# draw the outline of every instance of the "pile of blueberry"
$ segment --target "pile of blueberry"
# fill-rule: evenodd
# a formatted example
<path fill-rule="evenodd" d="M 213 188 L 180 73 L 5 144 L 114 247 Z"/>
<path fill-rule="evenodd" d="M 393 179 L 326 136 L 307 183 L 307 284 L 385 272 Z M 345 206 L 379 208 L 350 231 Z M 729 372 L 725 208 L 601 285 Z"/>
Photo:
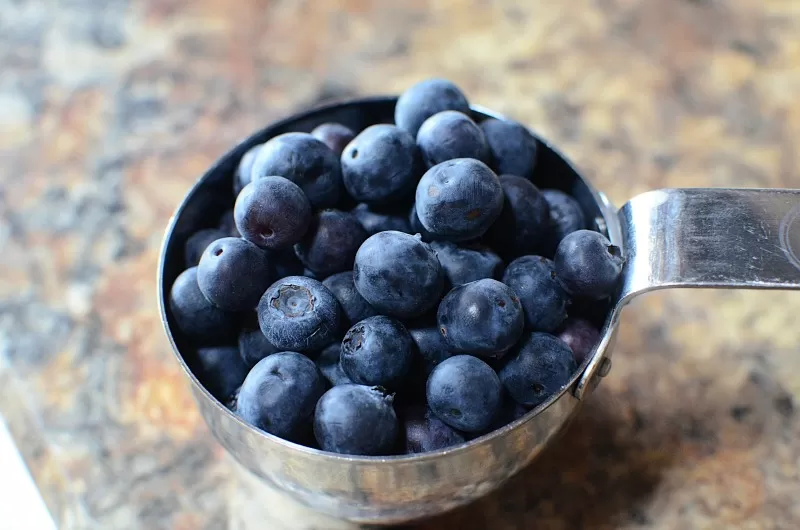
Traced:
<path fill-rule="evenodd" d="M 185 242 L 186 269 L 171 286 L 170 310 L 178 329 L 197 346 L 195 373 L 211 393 L 252 426 L 288 440 L 337 453 L 375 455 L 429 452 L 466 441 L 510 423 L 563 388 L 598 340 L 598 329 L 586 320 L 567 316 L 576 305 L 606 299 L 614 292 L 624 263 L 619 249 L 590 227 L 578 202 L 563 191 L 535 187 L 538 143 L 525 127 L 512 121 L 486 119 L 475 122 L 464 94 L 448 80 L 432 79 L 414 85 L 397 100 L 394 124 L 377 124 L 358 132 L 336 123 L 325 123 L 312 131 L 284 133 L 246 152 L 234 174 L 235 206 L 217 228 L 198 231 Z"/>

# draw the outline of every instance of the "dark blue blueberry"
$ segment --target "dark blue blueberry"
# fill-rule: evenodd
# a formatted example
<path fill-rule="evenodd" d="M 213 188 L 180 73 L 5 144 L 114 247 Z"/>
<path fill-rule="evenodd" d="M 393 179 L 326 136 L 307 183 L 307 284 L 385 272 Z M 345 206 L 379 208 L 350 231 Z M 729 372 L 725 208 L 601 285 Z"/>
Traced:
<path fill-rule="evenodd" d="M 403 415 L 404 450 L 406 454 L 416 454 L 439 450 L 466 442 L 464 436 L 441 420 L 425 406 L 407 407 Z"/>
<path fill-rule="evenodd" d="M 481 128 L 467 115 L 457 111 L 443 111 L 432 116 L 424 122 L 417 133 L 416 140 L 424 161 L 429 168 L 444 161 L 461 158 L 472 158 L 485 162 L 489 162 L 489 152 L 487 143 Z"/>
<path fill-rule="evenodd" d="M 340 358 L 341 344 L 337 342 L 330 345 L 323 349 L 315 362 L 320 370 L 331 386 L 353 383 L 343 371 L 340 364 Z"/>
<path fill-rule="evenodd" d="M 436 366 L 446 359 L 454 355 L 452 348 L 446 341 L 437 327 L 424 327 L 426 328 L 410 329 L 409 332 L 416 345 L 418 353 L 420 354 L 421 364 L 420 370 L 427 378 Z"/>
<path fill-rule="evenodd" d="M 524 326 L 524 316 L 520 300 L 510 288 L 497 280 L 483 279 L 452 289 L 439 304 L 437 315 L 439 330 L 454 350 L 480 356 L 500 356 L 515 344 L 522 334 Z"/>
<path fill-rule="evenodd" d="M 299 186 L 285 178 L 276 176 L 268 176 L 256 180 L 245 186 L 236 199 L 234 213 L 236 225 L 243 238 L 263 248 L 274 250 L 287 248 L 298 242 L 306 232 L 312 220 L 312 210 L 310 202 Z"/>
<path fill-rule="evenodd" d="M 505 388 L 515 401 L 528 407 L 535 407 L 566 386 L 577 367 L 573 354 L 569 347 L 555 336 L 544 333 L 534 332 L 524 338 L 515 350 L 505 358 L 498 374 Z"/>
<path fill-rule="evenodd" d="M 502 387 L 497 375 L 491 367 L 478 358 L 468 355 L 457 355 L 442 362 L 434 370 L 427 381 L 426 394 L 429 407 L 443 422 L 456 429 L 467 432 L 480 432 L 485 430 L 491 423 L 496 414 L 501 401 Z"/>
<path fill-rule="evenodd" d="M 416 194 L 416 212 L 422 225 L 432 233 L 453 240 L 466 240 L 482 236 L 500 214 L 503 207 L 503 190 L 497 177 L 484 163 L 474 159 L 455 159 L 444 162 L 433 167 L 424 174 L 417 187 Z"/>
<path fill-rule="evenodd" d="M 219 230 L 223 232 L 225 236 L 232 237 L 242 237 L 238 230 L 235 224 L 233 209 L 228 210 L 220 217 L 218 225 Z"/>
<path fill-rule="evenodd" d="M 549 206 L 541 191 L 529 181 L 521 177 L 510 175 L 503 175 L 498 178 L 503 189 L 504 201 L 502 212 L 487 233 L 486 239 L 498 253 L 508 259 L 512 259 L 524 255 L 537 253 L 550 233 L 550 227 Z"/>
<path fill-rule="evenodd" d="M 548 239 L 548 249 L 552 255 L 563 238 L 575 231 L 586 228 L 586 221 L 585 216 L 579 203 L 571 196 L 559 190 L 550 189 L 546 189 L 541 191 L 549 206 L 550 228 L 550 236 Z"/>
<path fill-rule="evenodd" d="M 368 127 L 346 146 L 341 156 L 341 166 L 344 185 L 350 196 L 359 201 L 371 204 L 385 204 L 411 196 L 415 185 L 421 172 L 421 159 L 413 137 L 403 130 L 389 124 L 379 124 Z"/>
<path fill-rule="evenodd" d="M 196 267 L 199 263 L 201 257 L 208 245 L 217 240 L 228 236 L 228 234 L 218 229 L 211 228 L 200 230 L 191 235 L 186 241 L 184 249 L 185 263 L 187 268 Z"/>
<path fill-rule="evenodd" d="M 516 402 L 507 392 L 504 392 L 500 407 L 490 427 L 490 431 L 496 430 L 525 416 L 530 410 L 529 408 Z"/>
<path fill-rule="evenodd" d="M 249 368 L 243 361 L 237 348 L 233 346 L 200 348 L 197 352 L 197 360 L 196 375 L 205 388 L 217 399 L 223 403 L 228 401 L 242 384 L 248 373 Z"/>
<path fill-rule="evenodd" d="M 411 233 L 411 229 L 408 217 L 404 211 L 387 210 L 371 208 L 365 203 L 361 203 L 354 208 L 351 212 L 358 219 L 369 235 L 384 231 L 393 230 L 407 233 Z"/>
<path fill-rule="evenodd" d="M 564 342 L 572 350 L 577 364 L 582 363 L 586 357 L 600 341 L 600 334 L 596 327 L 586 320 L 579 318 L 568 318 L 562 329 L 558 334 L 558 338 Z"/>
<path fill-rule="evenodd" d="M 269 255 L 275 271 L 276 280 L 282 278 L 289 276 L 295 276 L 304 275 L 304 266 L 297 256 L 293 248 L 283 249 L 284 250 L 270 252 Z"/>
<path fill-rule="evenodd" d="M 197 280 L 197 267 L 192 267 L 181 273 L 176 279 L 171 288 L 169 302 L 171 312 L 179 329 L 195 343 L 204 345 L 225 343 L 234 336 L 238 317 L 236 313 L 226 312 L 213 305 L 201 292 Z"/>
<path fill-rule="evenodd" d="M 393 398 L 378 388 L 352 384 L 337 385 L 327 391 L 317 403 L 314 422 L 314 434 L 321 449 L 335 453 L 368 456 L 384 455 L 390 452 L 395 444 L 398 434 L 398 421 L 392 404 Z"/>
<path fill-rule="evenodd" d="M 397 389 L 409 373 L 414 355 L 415 344 L 411 336 L 401 322 L 385 316 L 373 316 L 359 322 L 349 329 L 342 342 L 340 361 L 343 370 L 354 383 Z"/>
<path fill-rule="evenodd" d="M 580 230 L 571 233 L 564 238 L 559 245 L 554 259 L 556 274 L 568 292 L 573 295 L 593 299 L 602 299 L 611 295 L 614 291 L 621 275 L 624 263 L 620 248 L 611 244 L 607 238 L 598 232 L 586 230 Z"/>
<path fill-rule="evenodd" d="M 376 310 L 359 294 L 355 287 L 352 270 L 328 276 L 322 283 L 333 293 L 342 309 L 345 316 L 344 325 L 348 328 L 364 319 L 378 314 Z"/>
<path fill-rule="evenodd" d="M 236 196 L 245 186 L 251 182 L 251 174 L 252 168 L 259 150 L 262 144 L 258 144 L 249 149 L 242 157 L 234 175 L 233 181 L 234 183 L 234 195 Z"/>
<path fill-rule="evenodd" d="M 355 133 L 347 127 L 338 123 L 323 123 L 311 131 L 311 135 L 322 142 L 338 156 L 342 153 L 347 144 L 351 142 L 355 136 Z"/>
<path fill-rule="evenodd" d="M 425 120 L 437 113 L 448 110 L 454 110 L 466 114 L 470 113 L 469 103 L 464 95 L 457 86 L 448 80 L 434 78 L 422 81 L 410 87 L 399 97 L 395 109 L 395 124 L 415 137 Z"/>
<path fill-rule="evenodd" d="M 408 233 L 413 234 L 419 234 L 424 242 L 429 242 L 440 239 L 443 239 L 429 232 L 421 223 L 416 213 L 416 205 L 413 203 L 409 215 L 409 225 L 411 229 Z"/>
<path fill-rule="evenodd" d="M 281 349 L 305 352 L 317 351 L 335 341 L 339 335 L 341 310 L 333 294 L 320 281 L 300 276 L 292 276 L 277 281 L 266 290 L 258 305 L 258 316 L 260 328 L 269 342 Z"/>
<path fill-rule="evenodd" d="M 507 120 L 487 119 L 480 124 L 483 131 L 492 156 L 494 170 L 499 174 L 508 174 L 515 175 L 532 180 L 537 157 L 537 142 L 528 129 L 516 122 Z"/>
<path fill-rule="evenodd" d="M 243 311 L 253 309 L 261 296 L 272 281 L 273 271 L 266 252 L 248 241 L 239 238 L 227 237 L 218 240 L 210 244 L 203 253 L 198 267 L 197 278 L 200 289 L 208 300 L 222 309 L 230 311 Z"/>
<path fill-rule="evenodd" d="M 502 274 L 504 265 L 500 257 L 487 248 L 478 246 L 468 247 L 459 246 L 451 242 L 434 241 L 431 244 L 449 281 L 449 286 L 454 287 L 485 278 L 499 279 Z"/>
<path fill-rule="evenodd" d="M 396 231 L 386 231 L 370 236 L 357 251 L 354 268 L 354 280 L 358 292 L 379 312 L 400 318 L 407 318 L 423 314 L 435 306 L 439 300 L 444 284 L 444 274 L 437 258 L 430 246 L 417 237 Z"/>
<path fill-rule="evenodd" d="M 267 176 L 281 176 L 290 180 L 302 188 L 312 205 L 316 207 L 332 207 L 339 201 L 341 190 L 341 170 L 338 158 L 335 153 L 322 142 L 307 133 L 292 132 L 279 135 L 267 141 L 259 151 L 251 169 L 251 181 Z"/>
<path fill-rule="evenodd" d="M 295 252 L 304 265 L 319 277 L 325 277 L 338 272 L 352 270 L 356 253 L 363 242 L 367 239 L 368 235 L 366 231 L 353 214 L 332 209 L 322 211 L 315 215 L 306 235 L 295 245 Z"/>
<path fill-rule="evenodd" d="M 567 308 L 570 302 L 570 298 L 557 279 L 553 263 L 551 260 L 538 256 L 523 256 L 511 262 L 508 266 L 503 277 L 503 282 L 511 288 L 519 298 L 524 311 L 526 329 L 536 331 L 553 332 L 563 323 L 567 316 Z"/>
<path fill-rule="evenodd" d="M 264 358 L 280 351 L 266 339 L 257 322 L 257 317 L 253 311 L 254 322 L 249 322 L 249 317 L 247 323 L 240 332 L 238 341 L 240 353 L 244 362 L 251 367 Z"/>
<path fill-rule="evenodd" d="M 325 381 L 314 362 L 299 353 L 287 351 L 274 354 L 258 362 L 250 371 L 243 383 L 239 393 L 236 412 L 245 421 L 266 432 L 291 441 L 297 441 L 311 425 L 316 405 L 325 390 Z"/>

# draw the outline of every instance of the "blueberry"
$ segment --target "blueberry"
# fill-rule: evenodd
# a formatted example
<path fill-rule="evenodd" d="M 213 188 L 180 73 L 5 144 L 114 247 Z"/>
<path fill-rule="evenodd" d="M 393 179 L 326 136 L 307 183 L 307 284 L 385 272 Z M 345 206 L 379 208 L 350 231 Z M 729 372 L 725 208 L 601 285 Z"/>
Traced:
<path fill-rule="evenodd" d="M 304 275 L 304 266 L 297 257 L 293 248 L 270 252 L 269 255 L 275 271 L 276 280 L 282 278 L 289 276 L 295 276 Z"/>
<path fill-rule="evenodd" d="M 245 379 L 249 368 L 243 361 L 237 348 L 232 346 L 200 348 L 197 352 L 197 360 L 196 375 L 205 388 L 217 399 L 224 403 L 229 400 Z"/>
<path fill-rule="evenodd" d="M 368 235 L 366 231 L 353 214 L 332 209 L 321 211 L 314 217 L 307 233 L 295 246 L 296 254 L 306 267 L 312 271 L 319 277 L 325 277 L 338 272 L 352 270 L 356 253 L 363 242 L 367 239 Z"/>
<path fill-rule="evenodd" d="M 411 227 L 407 215 L 403 212 L 398 212 L 394 210 L 386 210 L 371 208 L 365 203 L 360 203 L 350 212 L 358 219 L 369 235 L 384 231 L 393 230 L 407 233 L 411 233 Z"/>
<path fill-rule="evenodd" d="M 323 123 L 311 131 L 312 136 L 321 141 L 331 149 L 337 156 L 341 154 L 347 144 L 353 140 L 355 133 L 347 127 L 338 123 Z"/>
<path fill-rule="evenodd" d="M 516 350 L 505 358 L 498 374 L 504 386 L 514 400 L 525 406 L 534 407 L 543 402 L 566 385 L 577 368 L 572 352 L 566 344 L 553 335 L 535 332 L 523 338 Z"/>
<path fill-rule="evenodd" d="M 582 209 L 578 201 L 571 196 L 561 191 L 552 189 L 544 189 L 542 193 L 549 206 L 550 227 L 551 235 L 549 243 L 551 252 L 554 253 L 556 248 L 563 238 L 575 231 L 586 228 L 586 220 Z"/>
<path fill-rule="evenodd" d="M 337 342 L 330 345 L 323 349 L 316 361 L 318 367 L 325 378 L 327 379 L 331 386 L 353 383 L 341 368 L 340 359 L 341 344 Z"/>
<path fill-rule="evenodd" d="M 241 190 L 248 184 L 251 182 L 251 173 L 253 164 L 260 149 L 263 144 L 258 144 L 247 150 L 240 160 L 233 178 L 234 186 L 234 195 L 238 195 Z"/>
<path fill-rule="evenodd" d="M 204 252 L 199 263 L 197 275 L 199 287 L 208 300 L 222 309 L 230 311 L 241 311 L 253 309 L 261 296 L 272 281 L 272 268 L 266 253 L 254 244 L 241 238 L 226 237 L 211 243 Z"/>
<path fill-rule="evenodd" d="M 217 240 L 228 236 L 228 234 L 218 229 L 211 228 L 200 230 L 191 235 L 186 241 L 184 249 L 185 263 L 187 268 L 194 267 L 198 265 L 201 257 L 208 245 Z"/>
<path fill-rule="evenodd" d="M 346 146 L 341 156 L 342 177 L 346 190 L 356 200 L 370 204 L 385 204 L 411 195 L 421 172 L 421 159 L 413 137 L 405 131 L 389 124 L 379 124 L 368 127 Z"/>
<path fill-rule="evenodd" d="M 507 120 L 487 119 L 480 124 L 489 147 L 493 161 L 493 168 L 499 174 L 508 174 L 515 175 L 532 180 L 537 157 L 537 142 L 528 129 L 516 122 Z"/>
<path fill-rule="evenodd" d="M 422 366 L 417 371 L 421 372 L 427 377 L 438 364 L 454 355 L 452 348 L 446 341 L 437 327 L 426 327 L 424 328 L 410 329 L 409 332 L 415 343 L 418 353 L 419 351 Z"/>
<path fill-rule="evenodd" d="M 434 166 L 425 173 L 417 186 L 416 195 L 416 212 L 422 225 L 430 232 L 450 239 L 465 240 L 481 236 L 499 216 L 503 207 L 503 190 L 497 177 L 484 163 L 474 159 L 453 159 Z"/>
<path fill-rule="evenodd" d="M 356 290 L 352 271 L 346 271 L 328 277 L 322 283 L 333 293 L 342 309 L 345 317 L 344 321 L 347 328 L 368 317 L 374 316 L 378 314 L 375 310 Z"/>
<path fill-rule="evenodd" d="M 489 430 L 489 432 L 500 428 L 521 418 L 527 414 L 530 410 L 529 408 L 516 402 L 507 392 L 504 392 L 501 404 Z"/>
<path fill-rule="evenodd" d="M 596 327 L 586 320 L 579 318 L 568 318 L 562 329 L 557 336 L 570 347 L 578 364 L 582 363 L 586 357 L 600 341 L 600 334 Z"/>
<path fill-rule="evenodd" d="M 559 245 L 554 260 L 556 273 L 567 291 L 572 295 L 595 299 L 602 299 L 611 295 L 614 291 L 621 275 L 624 262 L 620 248 L 611 244 L 607 238 L 598 232 L 586 230 L 578 230 L 566 236 Z"/>
<path fill-rule="evenodd" d="M 274 250 L 290 247 L 300 240 L 306 232 L 311 222 L 312 210 L 310 202 L 299 186 L 285 178 L 277 176 L 267 176 L 252 182 L 243 188 L 236 200 L 234 211 L 236 225 L 243 238 L 263 248 Z"/>
<path fill-rule="evenodd" d="M 497 375 L 491 367 L 478 358 L 467 355 L 457 355 L 442 362 L 434 369 L 427 382 L 426 394 L 430 409 L 446 424 L 456 429 L 467 432 L 481 432 L 489 426 L 496 414 L 501 401 L 502 387 Z"/>
<path fill-rule="evenodd" d="M 301 276 L 290 276 L 273 283 L 263 295 L 258 305 L 258 318 L 260 327 L 269 342 L 281 349 L 305 352 L 313 352 L 321 349 L 336 340 L 340 324 L 340 309 L 335 297 L 323 284 L 316 280 Z"/>
<path fill-rule="evenodd" d="M 342 341 L 340 364 L 345 373 L 354 383 L 397 389 L 409 373 L 414 354 L 415 345 L 413 340 L 403 324 L 396 320 L 385 316 L 374 316 L 365 319 L 351 327 Z"/>
<path fill-rule="evenodd" d="M 237 318 L 237 314 L 224 311 L 213 305 L 201 292 L 197 280 L 197 267 L 192 267 L 181 273 L 176 279 L 171 288 L 169 302 L 171 312 L 179 329 L 186 335 L 198 344 L 221 344 L 226 342 L 234 335 Z"/>
<path fill-rule="evenodd" d="M 288 351 L 274 354 L 259 361 L 250 371 L 245 380 L 239 393 L 236 412 L 245 421 L 262 430 L 288 440 L 296 441 L 311 425 L 316 404 L 325 391 L 325 381 L 314 362 L 299 353 Z"/>
<path fill-rule="evenodd" d="M 413 234 L 419 234 L 424 242 L 429 242 L 441 239 L 445 240 L 447 238 L 441 238 L 431 233 L 422 225 L 416 212 L 416 205 L 413 203 L 409 215 L 409 225 L 411 229 L 408 233 Z"/>
<path fill-rule="evenodd" d="M 225 236 L 232 237 L 242 237 L 238 230 L 235 224 L 234 214 L 233 208 L 223 213 L 219 220 L 218 229 L 223 232 Z"/>
<path fill-rule="evenodd" d="M 277 348 L 268 341 L 259 327 L 256 318 L 254 323 L 249 323 L 240 331 L 238 341 L 240 354 L 245 364 L 251 367 L 264 358 L 282 350 Z"/>
<path fill-rule="evenodd" d="M 322 450 L 343 454 L 371 456 L 388 454 L 393 447 L 398 435 L 398 420 L 392 405 L 393 398 L 384 394 L 379 388 L 353 384 L 337 385 L 327 391 L 317 403 L 314 422 L 314 434 Z"/>
<path fill-rule="evenodd" d="M 518 298 L 508 286 L 494 279 L 482 279 L 453 289 L 444 298 L 438 307 L 437 318 L 440 331 L 444 337 L 454 350 L 480 356 L 500 356 L 515 344 L 522 334 L 524 325 L 524 316 L 522 307 Z"/>
<path fill-rule="evenodd" d="M 502 260 L 493 252 L 487 248 L 478 246 L 468 247 L 459 246 L 451 242 L 434 241 L 431 244 L 447 277 L 450 286 L 454 287 L 475 281 L 480 279 L 489 278 L 499 279 L 502 274 L 504 265 Z"/>
<path fill-rule="evenodd" d="M 437 113 L 448 110 L 455 110 L 469 115 L 470 110 L 467 99 L 457 86 L 448 80 L 434 78 L 422 81 L 410 87 L 399 97 L 395 109 L 395 122 L 399 128 L 403 129 L 415 137 L 425 120 Z"/>
<path fill-rule="evenodd" d="M 435 306 L 439 299 L 444 285 L 444 274 L 437 258 L 430 246 L 417 237 L 394 231 L 386 231 L 370 236 L 359 249 L 356 255 L 354 269 L 354 279 L 357 290 L 377 311 L 392 316 L 407 318 L 424 313 Z"/>
<path fill-rule="evenodd" d="M 463 435 L 442 421 L 425 406 L 408 407 L 403 415 L 404 450 L 408 454 L 416 454 L 439 450 L 466 442 Z"/>
<path fill-rule="evenodd" d="M 307 133 L 292 132 L 279 135 L 267 141 L 259 151 L 253 164 L 251 172 L 251 181 L 267 176 L 281 176 L 290 180 L 302 188 L 312 205 L 316 207 L 332 207 L 338 202 L 341 190 L 341 170 L 338 158 L 325 144 Z"/>
<path fill-rule="evenodd" d="M 524 311 L 526 329 L 537 331 L 553 332 L 563 323 L 567 316 L 567 308 L 570 302 L 570 298 L 557 279 L 553 262 L 543 257 L 537 256 L 523 256 L 511 262 L 508 266 L 503 277 L 503 282 L 511 288 L 519 298 Z"/>
<path fill-rule="evenodd" d="M 550 232 L 550 218 L 549 206 L 541 191 L 529 181 L 521 177 L 510 175 L 503 175 L 499 177 L 503 191 L 504 199 L 502 211 L 500 215 L 487 233 L 487 240 L 497 252 L 507 259 L 511 259 L 528 254 L 537 254 Z"/>
<path fill-rule="evenodd" d="M 416 141 L 427 167 L 431 167 L 445 161 L 460 158 L 472 158 L 485 162 L 489 162 L 489 152 L 487 142 L 481 129 L 469 116 L 457 111 L 443 111 L 432 116 L 423 123 L 416 136 Z"/>

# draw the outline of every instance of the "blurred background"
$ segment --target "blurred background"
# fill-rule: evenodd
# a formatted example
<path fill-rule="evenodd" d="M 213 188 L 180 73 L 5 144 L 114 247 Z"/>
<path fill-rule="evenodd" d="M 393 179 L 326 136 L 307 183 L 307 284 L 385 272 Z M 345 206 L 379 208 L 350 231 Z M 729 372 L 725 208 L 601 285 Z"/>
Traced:
<path fill-rule="evenodd" d="M 57 527 L 68 529 L 324 529 L 355 528 L 310 513 L 257 484 L 224 455 L 203 424 L 162 331 L 157 309 L 156 274 L 159 244 L 170 215 L 191 185 L 221 153 L 268 122 L 327 100 L 399 92 L 424 77 L 445 76 L 463 88 L 470 101 L 515 117 L 558 145 L 616 205 L 652 188 L 685 186 L 800 187 L 800 2 L 789 0 L 573 0 L 569 2 L 332 0 L 197 0 L 0 0 L 0 413 Z M 625 311 L 612 371 L 560 443 L 500 491 L 450 515 L 409 527 L 418 529 L 795 528 L 800 527 L 800 361 L 797 325 L 800 296 L 788 293 L 682 291 L 647 295 Z M 13 458 L 0 447 L 0 483 Z"/>

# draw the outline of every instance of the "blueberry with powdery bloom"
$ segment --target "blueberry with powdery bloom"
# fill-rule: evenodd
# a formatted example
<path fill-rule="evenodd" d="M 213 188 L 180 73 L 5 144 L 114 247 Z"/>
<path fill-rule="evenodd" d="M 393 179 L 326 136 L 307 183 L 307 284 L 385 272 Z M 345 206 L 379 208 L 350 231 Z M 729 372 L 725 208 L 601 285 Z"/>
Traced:
<path fill-rule="evenodd" d="M 281 176 L 297 184 L 304 192 L 313 206 L 319 208 L 335 206 L 339 200 L 342 186 L 340 163 L 337 156 L 326 144 L 306 133 L 293 132 L 281 134 L 267 141 L 258 152 L 251 170 L 251 181 L 267 176 Z"/>
<path fill-rule="evenodd" d="M 417 371 L 422 372 L 426 377 L 430 375 L 434 368 L 443 361 L 455 355 L 452 346 L 444 339 L 438 327 L 429 327 L 410 329 L 409 332 L 416 345 L 419 355 L 418 359 L 421 361 Z"/>
<path fill-rule="evenodd" d="M 404 211 L 398 211 L 395 209 L 388 209 L 372 208 L 368 205 L 364 203 L 360 203 L 350 211 L 358 219 L 369 235 L 384 231 L 392 230 L 407 233 L 411 233 L 411 228 L 408 217 Z"/>
<path fill-rule="evenodd" d="M 464 436 L 459 432 L 442 421 L 425 406 L 420 405 L 408 407 L 404 410 L 402 425 L 404 440 L 405 454 L 416 454 L 439 450 L 466 442 Z"/>
<path fill-rule="evenodd" d="M 312 216 L 311 204 L 303 191 L 294 183 L 280 176 L 268 176 L 256 180 L 245 186 L 236 199 L 234 210 L 235 223 L 243 238 L 263 248 L 274 250 L 287 248 L 298 242 L 306 232 L 311 222 Z"/>
<path fill-rule="evenodd" d="M 469 104 L 466 98 L 459 88 L 451 82 L 444 79 L 433 78 L 421 81 L 412 86 L 402 93 L 395 106 L 395 122 L 398 127 L 406 131 L 415 137 L 425 120 L 440 112 L 450 110 L 458 111 L 468 115 L 470 111 Z"/>
<path fill-rule="evenodd" d="M 223 403 L 227 402 L 242 384 L 248 373 L 249 368 L 241 358 L 237 347 L 231 346 L 200 348 L 197 352 L 197 366 L 194 367 L 195 373 L 202 384 L 216 399 Z"/>
<path fill-rule="evenodd" d="M 487 142 L 481 129 L 469 116 L 457 111 L 443 111 L 432 116 L 423 123 L 416 136 L 416 141 L 428 168 L 445 161 L 460 158 L 472 158 L 485 162 L 489 162 L 489 152 Z"/>
<path fill-rule="evenodd" d="M 565 290 L 574 296 L 598 300 L 609 297 L 615 290 L 621 276 L 624 263 L 620 248 L 611 244 L 607 238 L 598 232 L 586 230 L 578 230 L 565 237 L 559 245 L 554 259 L 555 271 Z"/>
<path fill-rule="evenodd" d="M 277 347 L 286 350 L 304 352 L 315 352 L 335 341 L 339 335 L 341 310 L 335 297 L 323 284 L 310 278 L 299 276 L 292 276 L 277 281 L 266 290 L 258 305 L 258 318 L 260 327 L 268 341 Z"/>
<path fill-rule="evenodd" d="M 336 385 L 326 392 L 317 403 L 314 420 L 314 434 L 321 449 L 335 453 L 368 456 L 386 455 L 392 450 L 398 435 L 398 420 L 392 404 L 393 397 L 384 393 L 380 388 L 353 384 Z"/>
<path fill-rule="evenodd" d="M 571 301 L 570 297 L 559 282 L 552 261 L 540 256 L 523 256 L 511 262 L 508 266 L 503 277 L 503 282 L 515 292 L 521 301 L 525 316 L 526 328 L 533 331 L 555 332 L 567 317 L 567 309 Z"/>
<path fill-rule="evenodd" d="M 401 322 L 385 316 L 375 316 L 364 319 L 350 328 L 343 339 L 340 357 L 340 364 L 345 374 L 355 383 L 395 389 L 399 389 L 410 371 L 415 349 L 414 341 Z"/>
<path fill-rule="evenodd" d="M 337 155 L 341 155 L 344 149 L 355 137 L 355 133 L 349 128 L 339 123 L 324 123 L 318 126 L 311 131 L 311 135 L 324 143 Z"/>
<path fill-rule="evenodd" d="M 461 241 L 476 238 L 484 234 L 500 215 L 503 208 L 503 190 L 497 176 L 488 166 L 479 160 L 462 158 L 447 161 L 434 166 L 425 173 L 417 185 L 415 200 L 416 213 L 422 225 L 431 233 L 448 239 Z"/>
<path fill-rule="evenodd" d="M 586 357 L 600 341 L 600 333 L 596 327 L 586 320 L 579 318 L 568 318 L 562 329 L 558 334 L 559 339 L 566 343 L 573 352 L 575 359 L 578 364 L 582 363 Z"/>
<path fill-rule="evenodd" d="M 516 175 L 532 181 L 536 164 L 538 149 L 537 142 L 528 129 L 516 122 L 508 120 L 500 120 L 491 118 L 483 121 L 480 125 L 490 149 L 493 162 L 492 167 L 499 174 L 505 174 Z"/>
<path fill-rule="evenodd" d="M 499 180 L 503 190 L 504 199 L 501 213 L 486 235 L 486 239 L 493 248 L 501 255 L 509 260 L 524 255 L 537 254 L 542 245 L 547 239 L 550 233 L 550 217 L 549 206 L 542 193 L 529 181 L 521 177 L 510 175 L 500 175 Z"/>
<path fill-rule="evenodd" d="M 422 169 L 420 154 L 413 137 L 403 130 L 389 124 L 378 124 L 366 128 L 347 145 L 340 158 L 341 162 L 343 183 L 349 195 L 359 201 L 374 205 L 388 204 L 411 196 Z"/>
<path fill-rule="evenodd" d="M 244 363 L 251 367 L 264 358 L 281 350 L 270 343 L 266 338 L 258 325 L 257 314 L 253 312 L 248 314 L 247 321 L 240 331 L 238 339 L 239 350 Z"/>
<path fill-rule="evenodd" d="M 235 413 L 252 425 L 266 432 L 291 441 L 297 441 L 311 429 L 313 416 L 316 404 L 325 391 L 325 382 L 314 362 L 297 352 L 279 352 L 260 361 L 249 372 L 239 392 Z"/>
<path fill-rule="evenodd" d="M 177 277 L 170 290 L 169 303 L 170 310 L 179 329 L 194 342 L 201 345 L 222 344 L 227 342 L 234 335 L 237 321 L 237 314 L 225 311 L 215 306 L 202 294 L 197 281 L 197 267 L 193 267 L 184 271 Z"/>
<path fill-rule="evenodd" d="M 541 192 L 549 206 L 550 218 L 550 236 L 547 242 L 547 250 L 549 255 L 553 255 L 558 246 L 564 237 L 575 231 L 586 228 L 586 218 L 578 201 L 571 196 L 559 190 L 550 189 L 546 189 Z"/>
<path fill-rule="evenodd" d="M 341 343 L 333 343 L 322 350 L 315 361 L 318 367 L 331 386 L 335 386 L 345 384 L 354 384 L 341 368 L 340 361 Z"/>
<path fill-rule="evenodd" d="M 363 298 L 374 308 L 381 313 L 399 318 L 409 318 L 423 314 L 434 307 L 439 300 L 444 284 L 444 275 L 440 264 L 432 248 L 416 236 L 394 231 L 386 231 L 370 236 L 357 251 L 354 267 L 354 279 L 356 288 Z"/>
<path fill-rule="evenodd" d="M 266 252 L 248 241 L 239 238 L 227 237 L 211 243 L 204 252 L 199 263 L 197 273 L 198 284 L 204 296 L 216 306 L 228 311 L 243 311 L 253 309 L 261 296 L 272 281 L 273 271 Z"/>
<path fill-rule="evenodd" d="M 311 224 L 306 234 L 295 246 L 295 251 L 300 261 L 318 277 L 323 278 L 338 272 L 352 270 L 356 253 L 363 242 L 367 239 L 368 235 L 364 228 L 351 213 L 331 209 L 321 211 L 313 217 Z"/>
<path fill-rule="evenodd" d="M 325 279 L 322 283 L 333 293 L 340 305 L 346 318 L 344 319 L 346 327 L 348 328 L 364 319 L 378 314 L 376 310 L 362 297 L 355 287 L 352 270 L 332 275 Z"/>
<path fill-rule="evenodd" d="M 244 187 L 251 182 L 251 173 L 253 164 L 260 149 L 263 144 L 258 144 L 247 150 L 240 160 L 234 175 L 233 181 L 234 183 L 234 196 L 237 196 Z"/>
<path fill-rule="evenodd" d="M 217 240 L 228 236 L 228 233 L 218 229 L 212 228 L 200 230 L 191 235 L 187 240 L 184 247 L 185 264 L 187 268 L 194 267 L 198 265 L 201 257 L 208 245 Z"/>
<path fill-rule="evenodd" d="M 474 246 L 459 246 L 451 242 L 435 241 L 430 244 L 435 251 L 451 287 L 462 285 L 485 278 L 499 279 L 502 274 L 504 265 L 500 257 L 486 247 Z"/>

